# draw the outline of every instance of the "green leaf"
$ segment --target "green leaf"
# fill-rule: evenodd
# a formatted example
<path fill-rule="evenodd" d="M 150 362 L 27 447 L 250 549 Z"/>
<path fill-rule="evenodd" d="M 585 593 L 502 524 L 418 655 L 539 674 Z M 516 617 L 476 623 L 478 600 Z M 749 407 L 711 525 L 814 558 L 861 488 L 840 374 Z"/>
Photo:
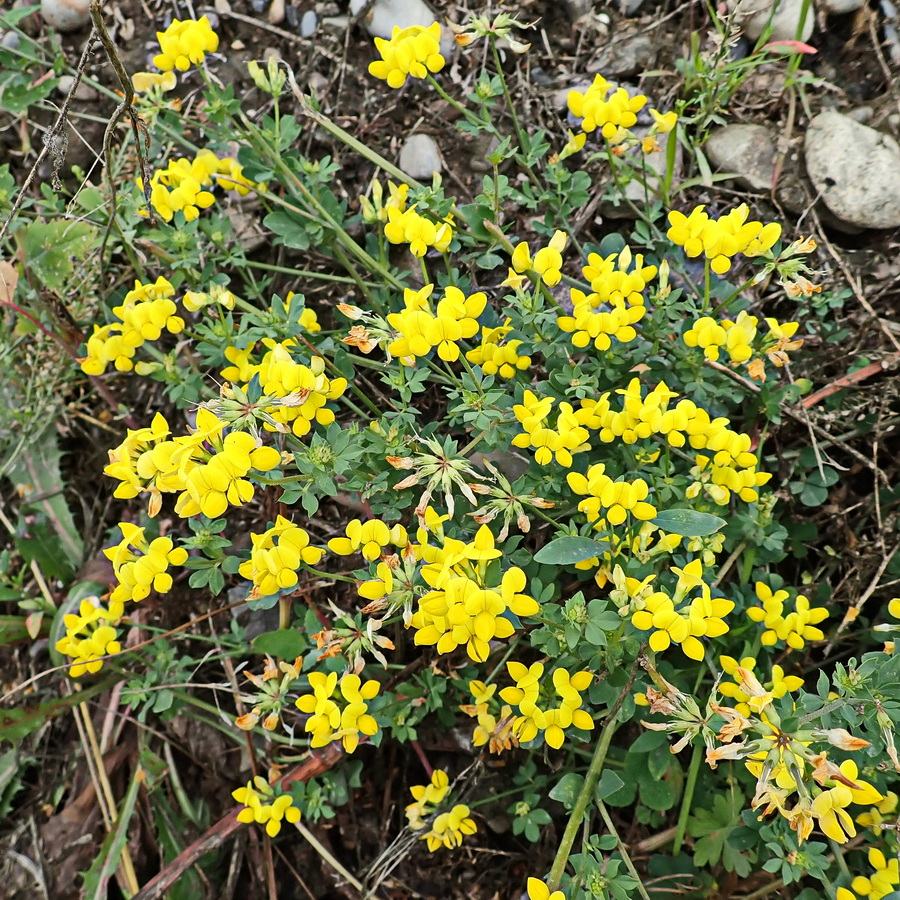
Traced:
<path fill-rule="evenodd" d="M 276 236 L 276 244 L 281 243 L 290 248 L 304 250 L 309 248 L 310 239 L 306 229 L 307 221 L 287 211 L 279 210 L 268 214 L 263 221 L 264 226 L 272 231 Z"/>
<path fill-rule="evenodd" d="M 661 511 L 651 520 L 652 524 L 669 533 L 691 537 L 701 537 L 713 534 L 726 524 L 725 520 L 717 516 L 688 509 L 671 509 Z"/>
<path fill-rule="evenodd" d="M 58 563 L 70 573 L 75 572 L 83 563 L 83 542 L 64 495 L 64 481 L 60 466 L 60 454 L 56 425 L 51 425 L 30 441 L 6 471 L 7 476 L 18 488 L 24 503 L 45 514 L 58 539 L 58 546 L 54 548 Z"/>
<path fill-rule="evenodd" d="M 69 696 L 25 709 L 15 708 L 0 711 L 0 741 L 9 741 L 13 744 L 41 726 L 48 720 L 69 711 L 73 707 L 108 689 L 120 680 L 120 676 L 113 676 L 80 691 L 74 692 Z"/>
<path fill-rule="evenodd" d="M 130 785 L 117 816 L 115 829 L 108 834 L 98 855 L 88 871 L 84 875 L 83 890 L 86 900 L 106 900 L 108 883 L 114 875 L 127 842 L 129 825 L 134 812 L 140 787 L 145 779 L 144 769 L 138 767 L 134 774 Z"/>
<path fill-rule="evenodd" d="M 584 780 L 583 776 L 573 772 L 569 772 L 563 776 L 557 784 L 553 787 L 549 793 L 550 798 L 559 802 L 568 810 L 572 809 L 581 790 Z"/>
<path fill-rule="evenodd" d="M 608 550 L 608 543 L 578 536 L 562 536 L 551 541 L 539 550 L 534 556 L 534 561 L 541 564 L 560 565 L 571 565 L 588 560 Z"/>
<path fill-rule="evenodd" d="M 302 631 L 293 629 L 279 629 L 279 630 L 263 633 L 254 638 L 252 643 L 257 652 L 266 653 L 272 656 L 288 660 L 293 660 L 304 653 L 308 645 L 307 639 Z"/>
<path fill-rule="evenodd" d="M 595 796 L 598 800 L 603 801 L 624 786 L 624 782 L 622 778 L 612 770 L 605 769 L 602 773 L 595 789 Z"/>
<path fill-rule="evenodd" d="M 49 223 L 31 222 L 24 230 L 24 243 L 26 264 L 42 286 L 53 291 L 61 291 L 74 271 L 73 260 L 82 258 L 89 250 L 96 235 L 96 228 L 83 221 L 75 222 L 60 220 Z"/>

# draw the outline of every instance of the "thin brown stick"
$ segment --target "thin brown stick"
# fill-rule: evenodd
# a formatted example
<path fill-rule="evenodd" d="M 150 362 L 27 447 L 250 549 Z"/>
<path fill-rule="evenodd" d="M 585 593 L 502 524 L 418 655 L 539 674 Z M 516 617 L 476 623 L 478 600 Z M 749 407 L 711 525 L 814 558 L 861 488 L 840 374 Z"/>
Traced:
<path fill-rule="evenodd" d="M 232 809 L 203 835 L 191 844 L 137 893 L 131 900 L 161 900 L 178 879 L 202 857 L 218 848 L 240 829 L 242 823 L 238 822 L 237 815 L 243 807 L 239 806 Z M 309 759 L 286 775 L 278 783 L 280 788 L 285 789 L 295 782 L 306 782 L 332 768 L 344 755 L 337 744 L 330 744 L 320 755 Z"/>
<path fill-rule="evenodd" d="M 92 0 L 90 10 L 93 26 L 93 34 L 97 35 L 120 84 L 123 92 L 123 99 L 108 121 L 104 136 L 103 145 L 104 165 L 110 192 L 110 210 L 108 224 L 100 247 L 99 256 L 101 268 L 108 240 L 115 222 L 117 211 L 117 189 L 111 165 L 112 153 L 112 140 L 116 127 L 127 112 L 130 118 L 142 179 L 142 183 L 148 209 L 148 220 L 151 225 L 155 224 L 151 202 L 149 168 L 141 146 L 141 135 L 145 139 L 148 154 L 150 147 L 150 141 L 146 126 L 141 118 L 134 109 L 133 104 L 135 95 L 132 83 L 122 63 L 117 50 L 106 28 L 102 14 L 102 0 Z"/>

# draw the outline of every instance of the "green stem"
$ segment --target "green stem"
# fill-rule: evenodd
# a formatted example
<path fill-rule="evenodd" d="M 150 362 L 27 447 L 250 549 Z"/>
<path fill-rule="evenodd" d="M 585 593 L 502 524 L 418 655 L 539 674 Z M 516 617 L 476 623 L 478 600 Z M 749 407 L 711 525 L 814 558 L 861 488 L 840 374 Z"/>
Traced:
<path fill-rule="evenodd" d="M 291 623 L 292 601 L 290 597 L 281 597 L 279 600 L 279 630 L 286 630 L 290 628 Z"/>
<path fill-rule="evenodd" d="M 691 807 L 702 756 L 702 750 L 700 745 L 694 745 L 678 819 L 673 844 L 673 855 L 677 855 L 680 851 L 685 837 L 687 822 Z"/>
<path fill-rule="evenodd" d="M 316 577 L 333 580 L 341 581 L 355 585 L 357 584 L 357 580 L 351 577 L 342 575 L 335 573 L 331 573 L 316 569 L 306 563 L 302 563 L 303 570 Z"/>
<path fill-rule="evenodd" d="M 499 53 L 497 49 L 495 36 L 491 33 L 489 40 L 496 70 L 500 80 L 504 96 L 513 124 L 520 150 L 524 153 L 527 145 L 524 133 L 519 122 L 518 117 L 508 87 L 504 71 L 503 70 Z"/>
<path fill-rule="evenodd" d="M 558 888 L 565 870 L 575 839 L 583 821 L 600 777 L 610 744 L 617 727 L 616 716 L 631 688 L 637 670 L 638 660 L 633 665 L 627 681 L 609 714 L 600 736 L 582 786 L 566 826 L 561 842 L 550 871 L 549 882 L 549 890 L 552 892 Z"/>
<path fill-rule="evenodd" d="M 600 813 L 611 835 L 616 839 L 617 845 L 617 849 L 623 860 L 627 869 L 637 883 L 637 889 L 640 896 L 646 900 L 651 900 L 649 895 L 636 868 L 633 863 L 603 801 L 599 800 L 597 802 Z"/>

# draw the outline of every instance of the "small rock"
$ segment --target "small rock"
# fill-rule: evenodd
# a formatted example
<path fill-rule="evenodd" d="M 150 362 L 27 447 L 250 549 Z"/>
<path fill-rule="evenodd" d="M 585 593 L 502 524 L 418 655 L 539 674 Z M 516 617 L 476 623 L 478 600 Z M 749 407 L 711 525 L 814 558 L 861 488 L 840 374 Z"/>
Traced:
<path fill-rule="evenodd" d="M 428 27 L 437 20 L 437 16 L 423 0 L 377 0 L 363 18 L 363 24 L 371 35 L 387 39 L 391 38 L 394 26 L 402 28 L 418 25 Z M 453 34 L 447 28 L 442 28 L 441 53 L 447 57 L 454 46 Z M 350 0 L 350 13 L 355 16 L 364 8 L 367 0 Z"/>
<path fill-rule="evenodd" d="M 592 0 L 563 0 L 563 7 L 569 19 L 574 22 L 591 12 L 593 5 Z"/>
<path fill-rule="evenodd" d="M 301 37 L 307 38 L 312 36 L 318 28 L 318 16 L 314 10 L 307 10 L 303 15 L 300 21 L 299 30 Z"/>
<path fill-rule="evenodd" d="M 421 180 L 431 179 L 433 174 L 442 170 L 442 164 L 439 149 L 433 138 L 425 134 L 414 134 L 406 140 L 400 152 L 399 159 L 399 167 L 414 179 Z"/>
<path fill-rule="evenodd" d="M 96 100 L 99 95 L 96 90 L 82 80 L 76 88 L 73 96 L 75 100 L 84 101 L 89 101 Z M 75 81 L 75 76 L 65 75 L 60 77 L 57 85 L 57 89 L 63 96 L 67 96 L 71 91 Z"/>
<path fill-rule="evenodd" d="M 278 48 L 270 47 L 266 47 L 261 54 L 262 63 L 268 63 L 269 59 L 282 60 L 283 57 L 281 52 Z"/>
<path fill-rule="evenodd" d="M 271 0 L 250 0 L 250 7 L 252 12 L 259 14 L 265 13 L 270 4 Z"/>
<path fill-rule="evenodd" d="M 285 0 L 272 0 L 267 12 L 266 17 L 268 22 L 273 25 L 279 25 L 285 18 Z"/>
<path fill-rule="evenodd" d="M 737 20 L 742 26 L 748 38 L 755 41 L 760 37 L 771 20 L 772 30 L 769 41 L 791 40 L 796 39 L 805 0 L 753 0 L 752 4 L 745 0 L 729 0 L 729 8 L 733 10 L 740 5 L 753 13 L 749 15 L 743 15 L 738 11 Z M 812 6 L 808 5 L 802 31 L 798 38 L 805 42 L 813 32 L 815 16 Z"/>
<path fill-rule="evenodd" d="M 496 136 L 483 132 L 476 137 L 469 163 L 470 168 L 476 173 L 487 173 L 493 171 L 493 165 L 487 159 L 497 148 L 500 143 Z"/>
<path fill-rule="evenodd" d="M 231 12 L 231 8 L 230 3 L 226 0 L 215 0 L 214 4 L 214 8 L 216 12 L 222 15 L 226 15 Z"/>
<path fill-rule="evenodd" d="M 4 32 L 2 39 L 0 39 L 0 44 L 4 49 L 13 50 L 19 49 L 20 41 L 19 35 L 13 31 Z"/>
<path fill-rule="evenodd" d="M 819 11 L 828 14 L 839 15 L 853 12 L 861 8 L 865 5 L 865 0 L 817 0 L 816 6 Z"/>
<path fill-rule="evenodd" d="M 825 110 L 811 121 L 806 132 L 804 150 L 807 171 L 815 189 L 829 210 L 840 220 L 860 228 L 890 229 L 900 226 L 900 144 L 892 137 L 860 123 L 834 110 Z"/>
<path fill-rule="evenodd" d="M 90 22 L 90 0 L 41 0 L 41 13 L 46 23 L 59 32 L 75 31 L 84 27 Z"/>
<path fill-rule="evenodd" d="M 623 14 L 628 17 L 633 17 L 637 16 L 643 4 L 644 0 L 620 0 L 620 7 Z"/>
<path fill-rule="evenodd" d="M 736 180 L 743 186 L 755 191 L 770 191 L 775 172 L 776 147 L 773 136 L 765 126 L 751 124 L 734 124 L 718 129 L 710 136 L 704 148 L 712 164 L 721 171 L 736 173 Z"/>
<path fill-rule="evenodd" d="M 604 47 L 587 69 L 591 73 L 599 73 L 605 76 L 631 76 L 652 66 L 658 56 L 658 48 L 649 35 L 635 35 L 611 43 Z"/>
<path fill-rule="evenodd" d="M 867 124 L 873 117 L 874 113 L 871 107 L 862 106 L 850 110 L 847 114 L 849 117 L 862 124 Z"/>

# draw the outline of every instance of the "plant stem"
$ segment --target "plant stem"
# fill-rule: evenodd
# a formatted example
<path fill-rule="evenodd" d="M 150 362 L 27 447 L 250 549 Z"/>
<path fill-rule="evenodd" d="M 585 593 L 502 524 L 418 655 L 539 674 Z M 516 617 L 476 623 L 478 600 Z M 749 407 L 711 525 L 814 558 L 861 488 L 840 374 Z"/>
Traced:
<path fill-rule="evenodd" d="M 677 855 L 681 849 L 686 831 L 687 821 L 690 811 L 701 760 L 701 745 L 694 745 L 692 757 L 690 763 L 682 801 L 673 842 L 673 855 Z"/>
<path fill-rule="evenodd" d="M 617 849 L 621 856 L 628 870 L 637 883 L 637 891 L 644 900 L 650 900 L 650 897 L 643 883 L 637 870 L 632 861 L 603 801 L 599 800 L 597 802 L 600 813 L 610 833 L 617 841 Z"/>
<path fill-rule="evenodd" d="M 582 786 L 566 826 L 561 842 L 550 871 L 549 888 L 551 892 L 558 889 L 576 837 L 599 780 L 610 744 L 617 727 L 616 716 L 631 688 L 637 671 L 638 660 L 635 660 L 628 679 L 608 716 L 600 736 Z"/>

